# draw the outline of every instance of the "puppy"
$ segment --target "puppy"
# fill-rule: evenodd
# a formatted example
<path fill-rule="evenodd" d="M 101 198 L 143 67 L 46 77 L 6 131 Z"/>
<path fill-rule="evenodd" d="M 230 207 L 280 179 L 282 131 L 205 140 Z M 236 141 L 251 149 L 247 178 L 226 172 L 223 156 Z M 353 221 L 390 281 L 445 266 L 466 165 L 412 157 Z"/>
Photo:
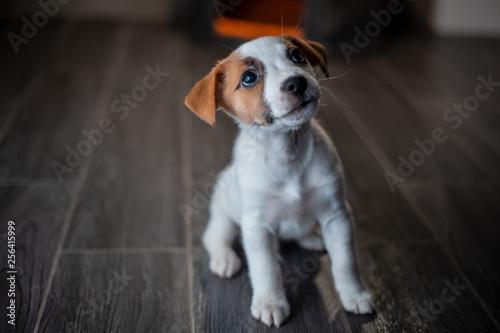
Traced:
<path fill-rule="evenodd" d="M 326 249 L 332 261 L 331 269 L 341 302 L 347 311 L 360 314 L 371 313 L 374 309 L 374 303 L 360 281 L 354 249 L 350 211 L 345 199 L 342 168 L 333 144 L 323 129 L 313 118 L 318 109 L 321 93 L 313 68 L 317 66 L 328 77 L 328 70 L 325 49 L 321 44 L 290 36 L 258 38 L 242 45 L 214 67 L 210 73 L 196 84 L 185 99 L 185 104 L 197 115 L 211 126 L 215 126 L 216 110 L 223 110 L 236 121 L 240 130 L 234 146 L 232 163 L 219 175 L 210 206 L 210 218 L 202 240 L 210 259 L 209 268 L 215 275 L 228 278 L 237 273 L 241 266 L 240 259 L 231 247 L 241 228 L 242 242 L 247 259 L 253 292 L 251 310 L 252 316 L 266 324 L 280 326 L 289 315 L 290 308 L 286 298 L 278 259 L 279 239 L 294 240 L 304 248 L 312 250 Z M 322 238 L 314 232 L 318 223 L 322 231 Z"/>

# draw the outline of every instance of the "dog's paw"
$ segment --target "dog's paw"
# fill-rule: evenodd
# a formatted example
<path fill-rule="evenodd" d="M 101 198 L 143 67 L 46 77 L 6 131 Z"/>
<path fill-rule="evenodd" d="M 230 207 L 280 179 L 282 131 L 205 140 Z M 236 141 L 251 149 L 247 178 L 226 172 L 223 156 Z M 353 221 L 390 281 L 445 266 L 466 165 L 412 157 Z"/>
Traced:
<path fill-rule="evenodd" d="M 325 250 L 325 246 L 322 237 L 314 233 L 311 233 L 301 238 L 297 239 L 297 242 L 301 248 L 308 250 L 317 251 L 323 251 Z"/>
<path fill-rule="evenodd" d="M 351 312 L 355 314 L 366 314 L 373 313 L 375 309 L 375 305 L 373 300 L 370 294 L 365 290 L 360 290 L 362 291 L 353 292 L 346 295 L 340 295 L 341 302 L 346 311 Z"/>
<path fill-rule="evenodd" d="M 240 270 L 241 266 L 241 260 L 233 250 L 229 248 L 225 248 L 211 255 L 210 260 L 209 266 L 211 272 L 221 277 L 225 278 L 229 278 L 236 274 Z"/>
<path fill-rule="evenodd" d="M 270 296 L 256 297 L 254 295 L 254 299 L 252 301 L 251 310 L 252 316 L 256 319 L 261 321 L 269 327 L 274 324 L 277 328 L 283 323 L 290 313 L 290 308 L 288 302 L 284 296 L 280 297 L 268 297 Z"/>

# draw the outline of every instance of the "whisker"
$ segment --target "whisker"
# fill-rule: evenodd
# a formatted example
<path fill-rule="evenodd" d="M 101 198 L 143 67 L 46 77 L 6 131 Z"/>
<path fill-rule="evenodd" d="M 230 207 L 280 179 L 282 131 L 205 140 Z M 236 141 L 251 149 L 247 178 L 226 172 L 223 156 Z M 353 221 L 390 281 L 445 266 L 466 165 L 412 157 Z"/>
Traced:
<path fill-rule="evenodd" d="M 330 128 L 333 128 L 333 124 L 330 118 L 329 112 L 326 111 L 326 108 L 321 108 L 324 109 L 325 115 L 326 113 L 326 117 L 328 120 L 328 122 L 330 126 Z M 320 88 L 325 88 L 326 90 L 326 87 L 322 87 Z M 320 121 L 320 119 L 318 119 L 316 120 Z"/>
<path fill-rule="evenodd" d="M 324 73 L 323 74 L 318 80 L 318 81 L 324 78 L 327 74 L 328 72 L 329 74 L 329 68 L 326 68 L 326 72 Z M 325 60 L 325 55 L 327 54 L 322 54 L 320 61 L 320 64 L 323 63 L 324 58 Z M 317 68 L 315 73 L 314 74 L 315 77 L 321 68 L 321 66 L 317 66 L 319 67 Z"/>
<path fill-rule="evenodd" d="M 303 16 L 303 15 L 302 13 L 297 24 L 294 30 L 291 35 L 292 35 L 292 37 L 290 41 L 294 41 L 293 40 L 295 37 L 295 33 L 299 27 L 300 24 Z"/>
<path fill-rule="evenodd" d="M 314 74 L 315 77 L 321 69 L 320 65 L 319 67 L 318 65 L 317 68 Z M 318 81 L 326 76 L 326 73 L 323 73 L 321 77 L 318 80 Z M 320 63 L 322 63 L 324 58 L 324 56 L 323 54 L 320 60 Z M 329 69 L 330 68 L 327 68 L 327 73 Z"/>
<path fill-rule="evenodd" d="M 255 129 L 253 137 L 254 141 L 257 137 L 257 132 L 259 131 L 260 127 L 261 126 L 256 126 Z"/>
<path fill-rule="evenodd" d="M 268 107 L 260 113 L 261 118 L 262 117 L 270 124 L 272 123 L 273 119 L 271 112 L 270 113 L 271 109 L 272 108 Z"/>
<path fill-rule="evenodd" d="M 252 124 L 242 135 L 246 135 L 253 127 L 257 125 L 256 123 Z"/>
<path fill-rule="evenodd" d="M 322 89 L 326 89 L 326 92 L 329 93 L 328 96 L 331 97 L 333 102 L 335 103 L 335 101 L 336 101 L 346 107 L 352 109 L 352 107 L 348 105 L 343 102 L 337 97 L 333 94 L 333 92 L 326 87 L 321 87 Z"/>
<path fill-rule="evenodd" d="M 280 1 L 280 6 L 281 22 L 281 37 L 283 37 L 284 33 L 284 21 L 283 16 L 282 5 Z"/>
<path fill-rule="evenodd" d="M 292 146 L 293 146 L 298 157 L 302 160 L 302 158 L 299 152 L 295 143 L 295 130 L 292 130 L 291 133 Z M 298 136 L 299 134 L 298 140 L 300 144 L 300 133 L 297 132 Z"/>
<path fill-rule="evenodd" d="M 253 145 L 254 151 L 255 151 L 257 155 L 262 154 L 261 150 L 258 145 L 261 143 L 258 136 L 260 134 L 258 133 L 261 128 L 261 126 L 251 126 L 255 128 L 255 130 L 253 134 L 253 141 L 251 144 Z"/>
<path fill-rule="evenodd" d="M 302 133 L 304 138 L 306 141 L 307 145 L 309 145 L 309 143 L 307 137 L 307 136 L 302 128 L 303 127 L 298 128 L 300 129 Z"/>
<path fill-rule="evenodd" d="M 327 79 L 329 79 L 324 77 L 326 77 L 326 73 L 323 73 L 317 80 L 317 81 L 321 81 Z M 321 69 L 322 68 L 318 66 L 317 70 L 316 68 L 315 77 L 317 74 Z M 327 73 L 329 70 L 329 68 L 327 68 Z"/>
<path fill-rule="evenodd" d="M 317 80 L 319 81 L 324 81 L 340 78 L 344 76 L 349 74 L 354 68 L 355 67 L 351 67 L 351 68 L 347 70 L 347 71 L 342 74 L 335 76 L 327 78 L 321 78 Z"/>
<path fill-rule="evenodd" d="M 338 89 L 330 87 L 320 86 L 320 89 L 325 89 L 338 92 L 348 92 L 353 90 L 351 89 Z"/>
<path fill-rule="evenodd" d="M 213 43 L 218 44 L 222 46 L 223 46 L 232 51 L 236 50 L 234 49 L 233 49 L 230 47 L 220 42 L 217 42 L 217 41 Z"/>
<path fill-rule="evenodd" d="M 253 127 L 257 126 L 257 128 L 261 126 L 258 125 L 260 124 L 254 123 L 241 135 L 244 135 L 248 133 Z M 268 107 L 267 108 L 263 110 L 260 114 L 260 116 L 265 116 L 265 114 L 269 112 L 271 109 L 272 108 Z"/>

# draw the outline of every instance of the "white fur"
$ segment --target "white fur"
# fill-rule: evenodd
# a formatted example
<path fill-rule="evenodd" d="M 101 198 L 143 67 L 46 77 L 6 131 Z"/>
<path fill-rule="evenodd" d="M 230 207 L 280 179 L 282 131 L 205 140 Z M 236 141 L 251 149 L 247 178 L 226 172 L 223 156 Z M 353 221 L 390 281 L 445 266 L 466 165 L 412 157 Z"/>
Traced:
<path fill-rule="evenodd" d="M 356 313 L 371 313 L 374 308 L 373 301 L 360 282 L 354 250 L 351 217 L 344 195 L 344 185 L 341 165 L 332 142 L 318 123 L 311 119 L 315 114 L 319 103 L 313 103 L 292 118 L 285 117 L 293 105 L 288 105 L 280 86 L 289 76 L 302 75 L 307 79 L 309 89 L 319 95 L 319 85 L 310 66 L 297 66 L 286 57 L 286 46 L 280 38 L 264 37 L 242 45 L 238 50 L 244 57 L 254 57 L 265 65 L 264 102 L 271 108 L 275 121 L 269 126 L 251 126 L 238 121 L 240 132 L 234 146 L 232 162 L 220 175 L 210 206 L 210 219 L 203 237 L 203 243 L 210 257 L 210 270 L 219 276 L 232 277 L 241 267 L 241 261 L 231 247 L 240 227 L 253 291 L 251 310 L 253 316 L 268 325 L 280 326 L 291 312 L 286 298 L 278 258 L 279 239 L 293 239 L 306 248 L 319 250 L 324 245 L 330 255 L 332 263 L 331 269 L 340 299 L 346 310 Z M 318 224 L 322 228 L 323 243 L 313 230 Z"/>

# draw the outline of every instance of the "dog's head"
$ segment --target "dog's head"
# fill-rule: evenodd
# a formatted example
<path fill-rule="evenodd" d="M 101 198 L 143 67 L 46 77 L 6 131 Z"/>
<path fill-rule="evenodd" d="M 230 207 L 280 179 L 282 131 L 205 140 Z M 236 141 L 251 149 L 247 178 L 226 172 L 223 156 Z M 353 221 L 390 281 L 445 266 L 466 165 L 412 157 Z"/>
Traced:
<path fill-rule="evenodd" d="M 290 36 L 281 37 L 264 37 L 253 40 L 242 45 L 214 67 L 210 73 L 196 84 L 185 99 L 185 104 L 198 116 L 212 126 L 215 126 L 216 111 L 222 109 L 231 116 L 246 124 L 254 124 L 278 130 L 296 128 L 313 117 L 317 111 L 321 94 L 319 84 L 315 78 L 315 72 L 313 67 L 318 66 L 328 78 L 327 58 L 324 47 L 318 43 Z"/>

